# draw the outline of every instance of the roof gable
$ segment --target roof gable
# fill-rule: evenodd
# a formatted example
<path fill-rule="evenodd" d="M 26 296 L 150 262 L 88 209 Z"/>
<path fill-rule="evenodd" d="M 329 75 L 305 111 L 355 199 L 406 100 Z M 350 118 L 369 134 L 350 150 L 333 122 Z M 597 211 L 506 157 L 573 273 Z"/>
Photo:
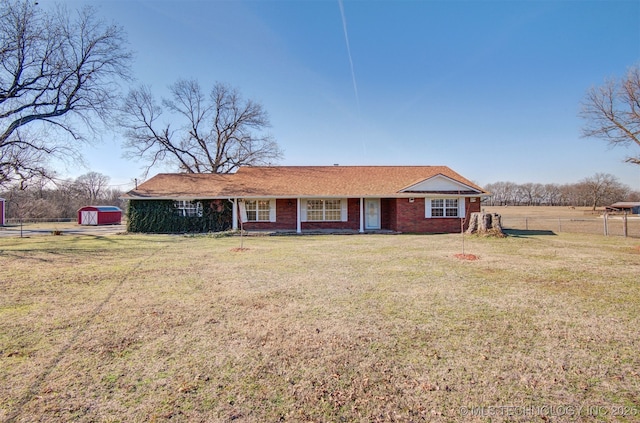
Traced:
<path fill-rule="evenodd" d="M 478 189 L 470 186 L 441 174 L 426 179 L 402 189 L 400 192 L 415 193 L 451 192 L 474 192 L 481 193 Z"/>

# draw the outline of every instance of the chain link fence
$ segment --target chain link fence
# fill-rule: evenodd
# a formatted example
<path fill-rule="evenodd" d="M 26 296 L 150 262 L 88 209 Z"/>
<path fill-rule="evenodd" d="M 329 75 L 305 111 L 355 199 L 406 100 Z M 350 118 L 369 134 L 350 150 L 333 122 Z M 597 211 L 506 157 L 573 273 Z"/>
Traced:
<path fill-rule="evenodd" d="M 640 238 L 640 216 L 608 215 L 610 216 L 601 215 L 599 216 L 586 216 L 583 218 L 550 217 L 502 216 L 502 225 L 504 229 L 530 231 L 565 232 L 595 234 L 611 236 L 627 236 Z"/>
<path fill-rule="evenodd" d="M 7 218 L 5 222 L 7 226 L 14 225 L 19 225 L 22 223 L 26 224 L 27 223 L 45 223 L 54 222 L 58 223 L 77 222 L 77 218 L 75 217 L 73 218 L 26 218 L 22 219 L 18 218 Z"/>

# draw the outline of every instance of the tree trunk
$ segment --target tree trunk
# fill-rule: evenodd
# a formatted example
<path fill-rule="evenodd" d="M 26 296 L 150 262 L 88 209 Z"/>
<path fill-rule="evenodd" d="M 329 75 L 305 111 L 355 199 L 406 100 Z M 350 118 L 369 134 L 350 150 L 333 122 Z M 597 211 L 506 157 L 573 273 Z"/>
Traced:
<path fill-rule="evenodd" d="M 501 215 L 494 213 L 481 213 L 475 212 L 471 214 L 468 228 L 466 233 L 490 236 L 503 237 L 505 236 L 502 229 L 501 222 Z"/>

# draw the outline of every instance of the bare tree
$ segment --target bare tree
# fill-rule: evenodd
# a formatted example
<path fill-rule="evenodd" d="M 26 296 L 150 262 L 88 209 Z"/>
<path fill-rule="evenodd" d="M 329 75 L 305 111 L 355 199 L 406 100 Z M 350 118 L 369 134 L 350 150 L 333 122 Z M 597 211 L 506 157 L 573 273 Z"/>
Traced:
<path fill-rule="evenodd" d="M 90 172 L 73 180 L 69 179 L 53 181 L 47 178 L 34 179 L 27 188 L 21 188 L 19 184 L 14 184 L 4 191 L 0 191 L 0 196 L 8 200 L 7 217 L 12 219 L 19 218 L 25 219 L 44 218 L 75 218 L 79 208 L 91 204 L 114 205 L 122 208 L 124 204 L 120 197 L 124 194 L 120 190 L 108 187 L 109 176 L 94 172 Z"/>
<path fill-rule="evenodd" d="M 488 205 L 523 205 L 578 206 L 585 207 L 589 206 L 593 208 L 623 200 L 630 201 L 636 201 L 640 196 L 640 192 L 632 191 L 630 187 L 622 183 L 614 176 L 609 174 L 598 173 L 591 177 L 583 179 L 576 183 L 557 185 L 559 184 L 550 184 L 530 183 L 516 184 L 512 182 L 497 182 L 485 185 L 486 189 L 492 193 L 492 197 L 488 200 Z"/>
<path fill-rule="evenodd" d="M 539 183 L 529 183 L 520 184 L 519 187 L 518 192 L 521 200 L 527 205 L 540 205 L 544 198 L 544 186 Z"/>
<path fill-rule="evenodd" d="M 51 189 L 49 193 L 49 199 L 52 211 L 55 211 L 56 215 L 61 218 L 74 218 L 78 209 L 88 204 L 84 203 L 81 204 L 78 198 L 79 194 L 75 183 L 76 182 L 70 179 L 64 180 L 57 180 L 55 184 L 55 189 Z M 30 186 L 28 190 L 32 189 Z"/>
<path fill-rule="evenodd" d="M 80 197 L 85 201 L 93 203 L 105 196 L 110 186 L 108 186 L 110 178 L 107 176 L 97 172 L 90 172 L 76 178 L 74 184 L 74 188 L 80 193 Z"/>
<path fill-rule="evenodd" d="M 492 193 L 492 195 L 489 201 L 491 205 L 513 205 L 519 203 L 518 194 L 520 191 L 519 185 L 512 182 L 497 182 L 484 186 L 488 191 Z"/>
<path fill-rule="evenodd" d="M 598 206 L 618 201 L 624 200 L 629 191 L 628 187 L 623 184 L 614 176 L 610 174 L 596 173 L 594 176 L 586 178 L 579 182 L 577 189 L 582 190 L 585 197 L 594 212 Z"/>
<path fill-rule="evenodd" d="M 44 11 L 32 0 L 0 0 L 0 184 L 49 175 L 47 164 L 53 158 L 79 157 L 78 143 L 84 140 L 83 129 L 93 130 L 96 122 L 107 117 L 118 101 L 118 81 L 123 78 L 128 79 L 131 54 L 125 47 L 125 37 L 122 28 L 98 21 L 94 8 L 86 7 L 74 15 L 61 5 L 51 12 Z"/>
<path fill-rule="evenodd" d="M 488 199 L 488 205 L 494 206 L 495 205 L 505 205 L 507 202 L 505 194 L 504 189 L 506 182 L 497 182 L 484 185 L 485 189 L 493 194 Z"/>
<path fill-rule="evenodd" d="M 543 203 L 552 206 L 556 206 L 561 204 L 562 196 L 561 190 L 559 185 L 551 183 L 552 184 L 544 184 L 543 189 Z"/>
<path fill-rule="evenodd" d="M 268 115 L 261 105 L 251 100 L 243 100 L 238 91 L 222 83 L 216 83 L 208 96 L 204 94 L 198 82 L 193 80 L 180 80 L 170 86 L 171 98 L 162 100 L 162 105 L 176 119 L 185 124 L 175 130 L 170 123 L 160 121 L 163 111 L 156 101 L 149 87 L 143 86 L 131 91 L 124 102 L 120 123 L 125 130 L 127 154 L 129 158 L 143 159 L 147 162 L 146 173 L 155 165 L 166 160 L 175 164 L 180 171 L 191 173 L 229 173 L 244 165 L 269 165 L 282 157 L 282 152 L 273 138 L 262 132 L 270 126 Z"/>
<path fill-rule="evenodd" d="M 635 144 L 640 148 L 640 65 L 635 65 L 628 70 L 626 77 L 617 80 L 613 79 L 607 80 L 604 85 L 590 89 L 582 103 L 582 109 L 580 116 L 587 122 L 583 128 L 583 136 L 599 138 L 607 141 L 613 145 L 631 145 Z M 640 164 L 640 155 L 629 157 L 625 161 L 636 164 Z"/>

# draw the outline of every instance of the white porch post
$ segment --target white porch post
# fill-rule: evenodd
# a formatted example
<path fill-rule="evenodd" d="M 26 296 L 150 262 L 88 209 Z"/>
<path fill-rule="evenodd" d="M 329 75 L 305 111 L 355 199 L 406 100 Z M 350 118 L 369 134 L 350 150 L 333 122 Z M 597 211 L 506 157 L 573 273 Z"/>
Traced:
<path fill-rule="evenodd" d="M 297 209 L 296 216 L 297 224 L 296 231 L 297 233 L 301 233 L 301 203 L 300 198 L 297 198 L 296 201 L 296 205 Z"/>
<path fill-rule="evenodd" d="M 362 233 L 364 232 L 364 198 L 360 198 L 360 225 L 359 232 Z"/>
<path fill-rule="evenodd" d="M 233 200 L 232 220 L 232 229 L 237 231 L 238 227 L 238 215 L 237 200 L 235 197 Z"/>

